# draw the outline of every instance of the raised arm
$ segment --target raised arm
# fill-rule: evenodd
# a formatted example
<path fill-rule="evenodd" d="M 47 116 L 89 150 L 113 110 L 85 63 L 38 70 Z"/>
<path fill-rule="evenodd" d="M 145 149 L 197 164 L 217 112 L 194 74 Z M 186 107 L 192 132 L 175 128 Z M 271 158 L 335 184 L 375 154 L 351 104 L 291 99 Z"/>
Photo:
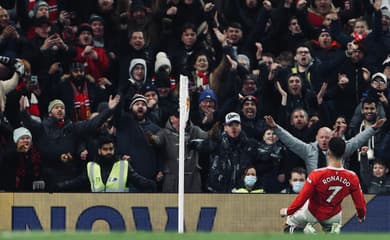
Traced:
<path fill-rule="evenodd" d="M 305 160 L 306 163 L 308 156 L 309 155 L 314 151 L 316 151 L 311 144 L 306 143 L 297 138 L 292 135 L 287 131 L 280 126 L 276 124 L 272 117 L 270 116 L 264 116 L 267 125 L 274 130 L 274 132 L 279 138 L 282 143 L 289 149 L 300 157 Z"/>
<path fill-rule="evenodd" d="M 120 96 L 116 95 L 115 97 L 110 96 L 108 103 L 108 108 L 98 115 L 90 120 L 78 122 L 74 124 L 75 126 L 75 131 L 79 134 L 81 134 L 85 132 L 92 132 L 94 131 L 104 123 L 113 113 L 120 100 Z"/>
<path fill-rule="evenodd" d="M 345 156 L 349 156 L 350 155 L 356 150 L 360 147 L 367 143 L 368 139 L 373 136 L 376 132 L 376 130 L 382 127 L 386 120 L 386 118 L 380 118 L 382 119 L 377 119 L 377 121 L 370 127 L 361 132 L 346 142 L 346 147 Z"/>

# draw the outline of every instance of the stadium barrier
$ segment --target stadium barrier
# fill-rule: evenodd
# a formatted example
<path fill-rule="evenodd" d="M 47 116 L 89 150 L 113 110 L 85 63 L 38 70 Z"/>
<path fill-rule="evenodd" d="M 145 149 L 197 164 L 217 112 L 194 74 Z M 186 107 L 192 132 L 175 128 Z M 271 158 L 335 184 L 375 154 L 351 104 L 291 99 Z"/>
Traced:
<path fill-rule="evenodd" d="M 25 193 L 0 193 L 0 231 L 27 231 L 32 230 L 55 231 L 75 231 L 80 230 L 93 231 L 177 231 L 177 194 L 139 194 L 117 193 Z M 185 231 L 190 232 L 200 231 L 225 232 L 281 232 L 284 221 L 279 215 L 279 209 L 287 206 L 296 195 L 268 194 L 185 194 Z M 360 231 L 365 224 L 380 225 L 380 221 L 385 221 L 383 231 L 390 232 L 389 221 L 390 213 L 376 210 L 374 218 L 368 215 L 366 223 L 358 225 L 353 218 L 356 213 L 351 198 L 346 198 L 343 203 L 343 223 L 347 231 Z M 366 195 L 370 214 L 370 201 L 385 204 L 389 209 L 390 196 L 376 197 L 372 195 Z M 371 209 L 377 209 L 379 206 L 372 206 Z M 380 219 L 381 214 L 384 219 Z"/>

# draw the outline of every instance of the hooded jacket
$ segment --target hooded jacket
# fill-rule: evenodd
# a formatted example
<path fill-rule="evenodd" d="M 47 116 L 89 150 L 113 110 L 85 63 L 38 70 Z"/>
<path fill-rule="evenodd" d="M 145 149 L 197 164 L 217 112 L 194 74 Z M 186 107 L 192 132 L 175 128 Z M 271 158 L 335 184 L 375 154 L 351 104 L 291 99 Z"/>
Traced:
<path fill-rule="evenodd" d="M 137 84 L 137 82 L 134 78 L 133 74 L 132 73 L 136 65 L 140 64 L 144 67 L 145 75 L 144 73 L 144 78 L 142 82 L 142 85 L 145 84 L 147 75 L 147 65 L 145 60 L 141 58 L 136 58 L 131 60 L 129 70 L 129 78 L 128 80 L 133 84 Z"/>

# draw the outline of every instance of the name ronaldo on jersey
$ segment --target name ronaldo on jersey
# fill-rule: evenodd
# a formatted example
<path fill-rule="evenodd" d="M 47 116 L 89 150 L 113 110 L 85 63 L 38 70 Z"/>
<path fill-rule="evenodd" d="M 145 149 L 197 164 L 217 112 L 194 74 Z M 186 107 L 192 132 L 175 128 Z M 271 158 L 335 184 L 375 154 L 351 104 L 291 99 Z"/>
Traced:
<path fill-rule="evenodd" d="M 325 184 L 327 184 L 331 182 L 339 182 L 343 184 L 347 187 L 349 187 L 351 184 L 348 179 L 341 177 L 343 176 L 330 176 L 323 179 L 322 178 L 322 183 Z"/>

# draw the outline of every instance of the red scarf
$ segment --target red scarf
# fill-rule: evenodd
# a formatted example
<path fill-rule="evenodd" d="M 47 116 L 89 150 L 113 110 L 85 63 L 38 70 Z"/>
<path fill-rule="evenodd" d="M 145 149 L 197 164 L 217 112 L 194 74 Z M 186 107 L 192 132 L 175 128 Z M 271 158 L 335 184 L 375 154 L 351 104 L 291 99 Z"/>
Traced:
<path fill-rule="evenodd" d="M 207 76 L 205 72 L 199 71 L 198 70 L 197 75 L 202 81 L 202 86 L 208 85 L 209 81 Z"/>
<path fill-rule="evenodd" d="M 352 35 L 354 38 L 354 40 L 358 42 L 364 39 L 364 37 L 365 39 L 367 35 L 366 33 L 360 34 L 356 33 L 352 33 Z"/>
<path fill-rule="evenodd" d="M 85 81 L 83 85 L 83 87 L 82 91 L 79 91 L 73 82 L 71 82 L 72 90 L 73 88 L 74 102 L 74 112 L 73 119 L 71 120 L 75 121 L 88 120 L 91 114 L 90 104 L 88 92 L 87 82 Z"/>
<path fill-rule="evenodd" d="M 64 120 L 59 120 L 57 123 L 60 129 L 61 128 L 63 127 L 65 123 L 64 124 Z"/>
<path fill-rule="evenodd" d="M 19 153 L 18 165 L 17 163 L 15 178 L 16 176 L 15 188 L 19 190 L 23 178 L 26 176 L 26 165 L 26 159 L 29 159 L 25 156 L 30 154 L 32 166 L 32 169 L 31 169 L 33 177 L 39 177 L 40 175 L 41 168 L 40 167 L 41 162 L 41 158 L 39 153 L 33 144 L 30 151 L 26 153 Z"/>

